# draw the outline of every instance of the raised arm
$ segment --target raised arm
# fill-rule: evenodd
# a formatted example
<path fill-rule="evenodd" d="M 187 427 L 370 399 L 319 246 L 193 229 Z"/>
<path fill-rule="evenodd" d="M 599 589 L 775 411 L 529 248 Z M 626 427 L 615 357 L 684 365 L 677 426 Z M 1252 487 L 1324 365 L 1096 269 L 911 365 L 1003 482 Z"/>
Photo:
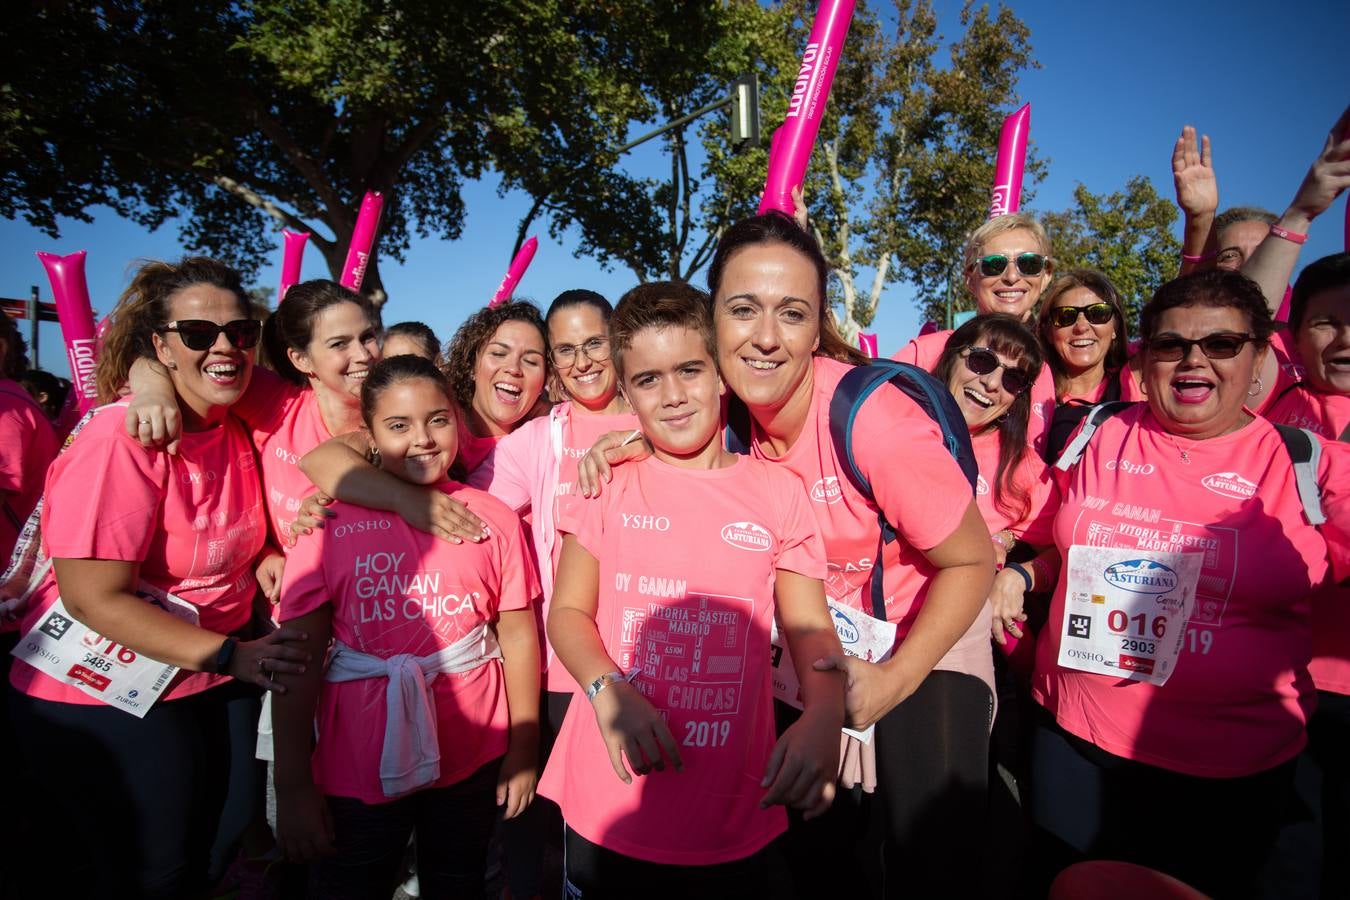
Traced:
<path fill-rule="evenodd" d="M 1329 207 L 1332 203 L 1350 184 L 1350 140 L 1345 139 L 1350 121 L 1350 107 L 1346 107 L 1328 135 L 1321 152 L 1313 162 L 1291 203 L 1266 238 L 1242 267 L 1242 272 L 1260 285 L 1273 315 L 1278 312 L 1312 221 Z"/>
<path fill-rule="evenodd" d="M 1212 161 L 1210 139 L 1206 134 L 1198 141 L 1195 127 L 1186 125 L 1174 145 L 1172 164 L 1177 203 L 1184 215 L 1182 260 L 1178 275 L 1184 275 L 1199 268 L 1210 266 L 1217 253 L 1217 237 L 1212 228 L 1218 205 L 1218 188 Z"/>
<path fill-rule="evenodd" d="M 366 456 L 369 446 L 369 437 L 362 431 L 333 437 L 303 456 L 299 463 L 301 471 L 324 494 L 355 505 L 395 513 L 415 528 L 453 543 L 460 543 L 464 540 L 481 541 L 486 537 L 486 525 L 463 504 L 436 488 L 413 485 L 375 467 Z"/>

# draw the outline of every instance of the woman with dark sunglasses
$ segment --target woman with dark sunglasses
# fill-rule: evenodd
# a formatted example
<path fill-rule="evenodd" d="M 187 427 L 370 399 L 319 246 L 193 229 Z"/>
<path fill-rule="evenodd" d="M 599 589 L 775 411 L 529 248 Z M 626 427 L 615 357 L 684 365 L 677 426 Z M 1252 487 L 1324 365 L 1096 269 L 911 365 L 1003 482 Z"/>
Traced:
<path fill-rule="evenodd" d="M 1128 350 L 1129 334 L 1123 307 L 1117 291 L 1105 276 L 1093 269 L 1075 268 L 1061 272 L 1045 296 L 1039 319 L 1039 333 L 1054 380 L 1057 404 L 1071 403 L 1091 405 L 1108 400 L 1141 400 L 1143 396 L 1130 372 Z"/>
<path fill-rule="evenodd" d="M 113 312 L 96 373 L 101 400 L 111 404 L 95 410 L 49 472 L 41 521 L 42 539 L 53 563 L 30 598 L 21 620 L 21 648 L 51 643 L 14 661 L 9 703 L 22 756 L 44 778 L 40 800 L 27 805 L 25 827 L 38 831 L 41 847 L 67 843 L 72 824 L 88 822 L 97 834 L 62 857 L 63 875 L 73 884 L 98 884 L 114 896 L 191 897 L 205 886 L 210 850 L 239 838 L 260 792 L 251 775 L 251 741 L 238 741 L 236 723 L 256 721 L 259 688 L 281 689 L 271 677 L 317 664 L 290 643 L 303 636 L 285 628 L 254 640 L 248 633 L 257 586 L 253 570 L 266 538 L 261 489 L 248 435 L 229 412 L 250 384 L 258 333 L 237 272 L 214 260 L 192 257 L 178 264 L 148 263 L 141 268 Z M 134 360 L 155 358 L 167 373 L 184 428 L 176 454 L 144 449 L 123 427 L 126 403 L 115 402 Z M 129 689 L 122 680 L 142 668 L 158 680 L 154 689 Z"/>
<path fill-rule="evenodd" d="M 1077 435 L 1056 468 L 1059 505 L 1053 533 L 1063 564 L 1045 627 L 1038 636 L 1033 696 L 1044 710 L 1033 737 L 1032 819 L 1038 830 L 1041 875 L 1047 880 L 1069 863 L 1090 858 L 1123 860 L 1159 869 L 1215 897 L 1251 896 L 1274 847 L 1276 831 L 1291 809 L 1294 764 L 1316 696 L 1308 670 L 1312 640 L 1309 596 L 1330 573 L 1345 575 L 1349 446 L 1327 442 L 1313 471 L 1327 523 L 1315 527 L 1282 434 L 1247 407 L 1274 326 L 1259 287 L 1238 273 L 1213 270 L 1176 279 L 1160 288 L 1142 312 L 1142 386 L 1147 398 Z"/>
<path fill-rule="evenodd" d="M 963 271 L 967 288 L 975 299 L 977 314 L 1005 313 L 1025 322 L 1030 322 L 1034 308 L 1053 278 L 1054 266 L 1049 239 L 1043 227 L 1030 214 L 1016 213 L 993 218 L 975 229 L 968 240 L 963 255 Z M 1054 407 L 1055 387 L 1049 369 L 1044 369 L 1033 386 L 1031 398 L 1032 410 L 1026 439 L 1039 450 Z M 952 332 L 945 330 L 915 337 L 894 356 L 895 360 L 911 363 L 932 371 Z"/>

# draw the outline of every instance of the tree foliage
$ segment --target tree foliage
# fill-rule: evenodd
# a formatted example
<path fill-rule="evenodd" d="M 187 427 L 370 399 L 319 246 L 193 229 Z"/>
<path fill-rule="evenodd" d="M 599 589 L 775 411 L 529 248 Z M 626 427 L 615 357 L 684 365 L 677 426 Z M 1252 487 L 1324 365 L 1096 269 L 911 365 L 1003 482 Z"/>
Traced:
<path fill-rule="evenodd" d="M 1159 286 L 1176 275 L 1181 246 L 1171 230 L 1177 218 L 1176 208 L 1170 200 L 1159 195 L 1147 177 L 1136 176 L 1128 180 L 1124 189 L 1102 195 L 1094 194 L 1080 183 L 1074 191 L 1074 206 L 1067 210 L 1043 215 L 1042 220 L 1051 238 L 1054 254 L 1060 268 L 1083 266 L 1097 269 L 1107 276 L 1117 289 L 1126 308 L 1132 332 L 1137 333 L 1138 312 Z"/>

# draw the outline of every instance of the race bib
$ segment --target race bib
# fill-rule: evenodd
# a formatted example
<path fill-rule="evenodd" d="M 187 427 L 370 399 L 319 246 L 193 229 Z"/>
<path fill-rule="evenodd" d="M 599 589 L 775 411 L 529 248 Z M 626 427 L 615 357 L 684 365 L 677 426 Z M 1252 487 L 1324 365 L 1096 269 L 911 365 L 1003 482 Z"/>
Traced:
<path fill-rule="evenodd" d="M 1194 602 L 1204 553 L 1141 550 L 1074 545 L 1069 549 L 1067 587 L 1058 661 L 1060 667 L 1163 685 L 1175 669 Z"/>
<path fill-rule="evenodd" d="M 897 627 L 894 623 L 877 619 L 857 609 L 849 607 L 827 598 L 830 615 L 845 654 L 874 663 L 882 662 L 891 656 L 895 643 Z M 800 684 L 786 641 L 780 632 L 775 618 L 771 635 L 771 673 L 774 698 L 797 709 L 803 709 Z M 844 727 L 843 732 L 864 742 L 870 742 L 874 726 L 860 732 Z"/>
<path fill-rule="evenodd" d="M 141 718 L 159 698 L 180 668 L 150 658 L 91 630 L 71 616 L 60 597 L 19 642 L 12 655 L 61 682 L 73 686 L 102 702 Z M 143 583 L 136 592 L 141 598 L 194 625 L 199 621 L 196 608 L 177 597 Z"/>

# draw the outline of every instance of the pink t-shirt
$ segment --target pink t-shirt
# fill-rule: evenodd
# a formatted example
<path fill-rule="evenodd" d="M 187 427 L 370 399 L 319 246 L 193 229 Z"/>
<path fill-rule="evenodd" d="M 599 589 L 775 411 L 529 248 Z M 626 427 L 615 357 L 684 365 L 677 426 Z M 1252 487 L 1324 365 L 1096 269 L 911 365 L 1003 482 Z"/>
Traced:
<path fill-rule="evenodd" d="M 1317 689 L 1350 695 L 1350 589 L 1331 583 L 1318 591 L 1312 599 L 1313 621 L 1313 659 L 1309 667 Z M 1328 441 L 1339 441 L 1350 428 L 1350 396 L 1320 393 L 1312 390 L 1305 384 L 1297 384 L 1284 391 L 1263 415 L 1272 422 L 1307 429 L 1322 436 Z"/>
<path fill-rule="evenodd" d="M 298 387 L 265 370 L 256 367 L 250 388 L 232 410 L 249 428 L 260 459 L 268 513 L 278 548 L 289 555 L 290 528 L 304 498 L 315 491 L 315 487 L 299 468 L 299 459 L 332 436 L 323 419 L 314 389 Z"/>
<path fill-rule="evenodd" d="M 333 638 L 360 652 L 386 658 L 401 654 L 423 656 L 438 652 L 484 622 L 495 622 L 500 611 L 526 609 L 540 591 L 518 517 L 496 500 L 478 490 L 448 481 L 440 487 L 449 495 L 470 505 L 491 528 L 492 538 L 481 543 L 450 544 L 410 527 L 397 515 L 341 503 L 334 504 L 342 514 L 328 528 L 300 538 L 286 564 L 282 588 L 280 617 L 285 622 L 332 603 Z M 378 774 L 386 720 L 386 679 L 377 678 L 322 685 L 317 712 L 318 741 L 312 761 L 315 784 L 327 795 L 353 797 L 370 804 L 387 802 Z M 462 673 L 436 675 L 430 686 L 436 705 L 442 775 L 430 788 L 451 785 L 507 751 L 509 718 L 502 665 L 496 660 Z"/>
<path fill-rule="evenodd" d="M 936 570 L 919 551 L 935 547 L 956 532 L 972 496 L 971 485 L 943 445 L 938 425 L 913 401 L 893 386 L 883 385 L 870 396 L 854 420 L 852 443 L 856 461 L 873 489 L 875 499 L 900 538 L 885 546 L 883 585 L 887 619 L 897 624 L 897 640 L 904 640 L 919 613 Z M 851 484 L 845 464 L 836 458 L 830 433 L 828 408 L 835 389 L 850 366 L 818 355 L 814 360 L 814 389 L 804 428 L 796 441 L 782 457 L 769 457 L 761 445 L 763 433 L 754 425 L 751 455 L 777 462 L 795 474 L 805 488 L 826 548 L 828 565 L 827 592 L 836 601 L 871 614 L 870 579 L 879 541 L 878 506 L 868 502 Z M 987 605 L 937 668 L 976 675 L 993 685 Z"/>
<path fill-rule="evenodd" d="M 533 546 L 543 588 L 543 601 L 535 607 L 538 611 L 546 690 L 557 692 L 576 690 L 575 682 L 553 653 L 544 629 L 562 542 L 556 527 L 563 509 L 573 502 L 579 461 L 602 435 L 611 431 L 630 431 L 637 427 L 634 414 L 595 415 L 569 401 L 554 406 L 548 415 L 528 421 L 502 439 L 470 476 L 469 483 L 490 492 L 519 513 L 528 513 Z"/>
<path fill-rule="evenodd" d="M 1028 424 L 1027 441 L 1039 455 L 1043 453 L 1046 434 L 1055 408 L 1055 390 L 1053 376 L 1048 366 L 1043 366 L 1041 372 L 1031 387 L 1031 412 Z M 932 373 L 954 330 L 943 330 L 917 336 L 891 358 L 897 361 L 910 363 Z"/>
<path fill-rule="evenodd" d="M 1038 638 L 1033 693 L 1066 730 L 1118 756 L 1199 777 L 1238 777 L 1264 771 L 1296 755 L 1305 742 L 1304 728 L 1315 696 L 1307 668 L 1311 643 L 1310 594 L 1328 573 L 1328 537 L 1347 521 L 1349 445 L 1326 445 L 1319 472 L 1324 510 L 1335 525 L 1322 531 L 1306 523 L 1288 455 L 1276 430 L 1261 418 L 1234 433 L 1205 441 L 1188 441 L 1165 432 L 1142 403 L 1102 423 L 1073 471 L 1058 477 L 1063 502 L 1055 522 L 1055 542 L 1066 558 L 1071 544 L 1204 553 L 1195 604 L 1176 669 L 1163 686 L 1061 668 L 1057 663 L 1066 608 L 1066 577 L 1060 576 L 1047 625 Z M 1182 463 L 1178 445 L 1185 447 L 1190 463 Z"/>
<path fill-rule="evenodd" d="M 457 461 L 463 465 L 466 474 L 471 475 L 491 454 L 504 436 L 495 436 L 479 437 L 471 432 L 467 423 L 467 415 L 461 413 L 457 419 L 458 443 Z"/>
<path fill-rule="evenodd" d="M 249 622 L 256 587 L 253 564 L 266 539 L 262 500 L 253 449 L 239 423 L 229 416 L 221 426 L 199 432 L 184 432 L 178 455 L 143 448 L 124 429 L 126 402 L 104 406 L 49 468 L 41 526 L 47 552 L 55 559 L 98 559 L 140 562 L 138 578 L 197 607 L 201 628 L 227 635 Z M 54 701 L 90 705 L 99 701 L 16 660 L 10 677 L 15 688 L 28 695 Z M 164 693 L 160 703 L 196 693 L 229 680 L 223 675 L 181 671 Z M 20 625 L 24 633 L 53 605 L 58 589 L 53 572 L 48 574 L 37 590 Z"/>
<path fill-rule="evenodd" d="M 57 454 L 58 441 L 54 430 L 42 410 L 20 384 L 0 377 L 0 555 L 0 567 L 7 563 L 23 526 L 42 493 L 48 467 Z"/>
<path fill-rule="evenodd" d="M 1136 381 L 1127 363 L 1114 377 L 1114 381 L 1119 387 L 1119 400 L 1131 402 L 1144 401 L 1145 396 Z M 1077 402 L 1081 404 L 1096 405 L 1106 400 L 1107 389 L 1113 379 L 1105 378 L 1097 386 L 1089 392 L 1077 394 L 1067 393 L 1059 398 L 1059 403 Z"/>
<path fill-rule="evenodd" d="M 577 501 L 561 526 L 599 561 L 600 594 L 595 623 L 608 653 L 622 671 L 642 669 L 633 684 L 663 715 L 680 749 L 684 770 L 654 772 L 625 785 L 614 773 L 593 712 L 585 702 L 572 702 L 540 784 L 540 792 L 559 803 L 566 823 L 589 841 L 626 856 L 663 864 L 708 865 L 744 858 L 758 851 L 787 828 L 783 807 L 759 808 L 764 789 L 759 786 L 774 742 L 769 641 L 777 569 L 820 579 L 824 573 L 823 552 L 798 482 L 788 473 L 746 457 L 714 471 L 678 469 L 650 458 L 614 469 L 614 479 L 598 499 Z"/>
<path fill-rule="evenodd" d="M 1275 357 L 1277 364 L 1276 382 L 1259 406 L 1255 407 L 1254 411 L 1269 418 L 1268 413 L 1277 401 L 1294 385 L 1301 383 L 1306 376 L 1306 370 L 1300 360 L 1292 331 L 1288 329 L 1283 329 L 1272 334 L 1270 340 L 1270 351 Z"/>
<path fill-rule="evenodd" d="M 998 429 L 987 429 L 978 435 L 972 435 L 972 443 L 979 472 L 975 494 L 976 503 L 991 534 L 1006 529 L 1011 530 L 1021 540 L 1037 546 L 1047 546 L 1052 540 L 1051 530 L 1055 509 L 1048 504 L 1053 494 L 1053 483 L 1047 464 L 1029 448 L 1014 471 L 1013 487 L 1020 495 L 1007 498 L 1004 505 L 998 504 L 995 488 L 1001 442 Z"/>

